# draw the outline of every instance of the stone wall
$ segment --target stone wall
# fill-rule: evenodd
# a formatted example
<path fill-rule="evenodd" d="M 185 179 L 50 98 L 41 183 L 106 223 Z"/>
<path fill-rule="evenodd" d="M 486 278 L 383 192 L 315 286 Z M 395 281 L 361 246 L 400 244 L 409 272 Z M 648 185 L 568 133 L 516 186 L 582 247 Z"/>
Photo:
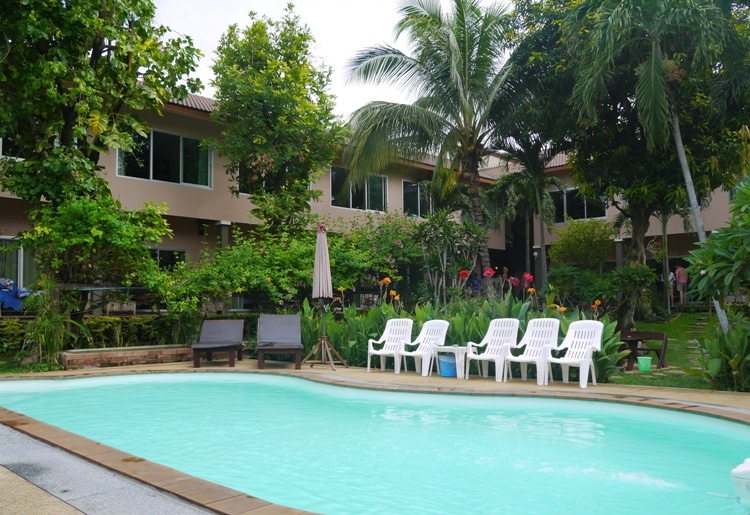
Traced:
<path fill-rule="evenodd" d="M 104 367 L 188 361 L 192 360 L 192 349 L 177 345 L 161 345 L 159 346 L 125 347 L 115 348 L 81 349 L 66 351 L 61 354 L 61 362 L 67 370 Z"/>

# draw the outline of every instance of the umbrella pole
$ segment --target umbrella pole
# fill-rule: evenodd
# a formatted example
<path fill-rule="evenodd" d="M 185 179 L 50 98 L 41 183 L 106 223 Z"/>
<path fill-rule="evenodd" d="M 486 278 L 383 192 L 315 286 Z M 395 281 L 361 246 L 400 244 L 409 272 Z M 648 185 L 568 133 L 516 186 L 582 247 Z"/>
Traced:
<path fill-rule="evenodd" d="M 323 364 L 328 363 L 335 372 L 335 363 L 343 364 L 348 369 L 348 365 L 338 352 L 330 343 L 326 334 L 325 323 L 326 316 L 324 299 L 320 298 L 322 319 L 321 324 L 322 334 L 320 339 L 303 361 L 305 363 L 310 363 L 311 369 L 316 363 Z M 333 357 L 334 353 L 338 359 L 334 361 Z M 309 360 L 311 356 L 316 359 Z"/>

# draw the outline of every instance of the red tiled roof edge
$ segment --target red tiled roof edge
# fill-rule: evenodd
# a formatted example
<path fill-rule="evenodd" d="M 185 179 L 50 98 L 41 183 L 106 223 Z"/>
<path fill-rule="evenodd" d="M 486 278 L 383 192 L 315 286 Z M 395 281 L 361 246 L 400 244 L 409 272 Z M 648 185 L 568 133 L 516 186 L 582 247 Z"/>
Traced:
<path fill-rule="evenodd" d="M 195 94 L 190 94 L 184 99 L 172 99 L 167 103 L 174 105 L 205 112 L 210 114 L 214 109 L 216 101 L 211 98 L 202 96 Z"/>

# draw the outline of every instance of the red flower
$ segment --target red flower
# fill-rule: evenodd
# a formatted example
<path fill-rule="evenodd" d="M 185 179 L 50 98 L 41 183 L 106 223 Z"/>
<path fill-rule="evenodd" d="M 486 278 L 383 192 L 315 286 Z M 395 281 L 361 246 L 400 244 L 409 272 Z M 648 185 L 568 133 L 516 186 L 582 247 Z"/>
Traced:
<path fill-rule="evenodd" d="M 526 287 L 533 283 L 534 279 L 533 275 L 527 272 L 526 271 L 523 275 L 523 279 Z"/>
<path fill-rule="evenodd" d="M 512 287 L 518 287 L 520 284 L 520 280 L 514 276 L 510 276 L 508 280 Z"/>
<path fill-rule="evenodd" d="M 469 271 L 465 270 L 461 270 L 459 273 L 459 279 L 463 280 L 468 279 L 469 275 Z"/>
<path fill-rule="evenodd" d="M 486 277 L 490 277 L 494 276 L 494 271 L 491 267 L 487 267 L 483 272 L 483 276 Z"/>

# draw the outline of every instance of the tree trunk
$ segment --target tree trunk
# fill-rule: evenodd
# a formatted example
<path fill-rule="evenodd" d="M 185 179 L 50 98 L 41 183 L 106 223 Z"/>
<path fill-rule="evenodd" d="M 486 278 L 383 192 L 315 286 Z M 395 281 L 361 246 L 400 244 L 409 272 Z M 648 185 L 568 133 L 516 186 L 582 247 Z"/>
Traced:
<path fill-rule="evenodd" d="M 645 237 L 650 225 L 650 215 L 653 210 L 648 206 L 644 206 L 629 202 L 631 226 L 631 248 L 635 257 L 635 261 L 640 264 L 646 265 Z"/>
<path fill-rule="evenodd" d="M 469 195 L 471 200 L 474 222 L 481 227 L 486 228 L 484 213 L 484 209 L 482 205 L 479 190 L 479 162 L 470 158 L 464 158 L 463 163 L 463 168 L 469 179 Z M 479 249 L 479 256 L 482 271 L 490 266 L 489 252 L 487 242 L 484 242 Z"/>
<path fill-rule="evenodd" d="M 536 287 L 541 291 L 545 290 L 547 283 L 547 259 L 545 233 L 547 228 L 543 213 L 542 196 L 542 192 L 537 189 L 536 194 L 537 211 L 539 218 L 539 226 L 540 248 L 539 254 L 540 264 L 539 270 L 540 272 L 540 276 L 536 282 Z"/>
<path fill-rule="evenodd" d="M 531 270 L 531 232 L 532 216 L 524 216 L 525 243 L 525 264 L 526 270 Z"/>
<path fill-rule="evenodd" d="M 662 233 L 663 253 L 662 273 L 667 313 L 671 315 L 672 302 L 670 297 L 672 290 L 672 286 L 669 279 L 670 270 L 669 269 L 669 260 L 668 241 L 667 226 L 669 218 L 667 215 L 662 215 L 661 224 Z"/>
<path fill-rule="evenodd" d="M 681 134 L 679 116 L 675 113 L 672 119 L 673 136 L 677 150 L 679 160 L 682 170 L 695 226 L 698 238 L 701 243 L 705 242 L 707 238 L 704 227 L 701 213 L 691 174 L 687 160 Z M 729 330 L 729 322 L 726 314 L 717 299 L 712 299 L 713 304 L 721 327 L 725 335 Z"/>

